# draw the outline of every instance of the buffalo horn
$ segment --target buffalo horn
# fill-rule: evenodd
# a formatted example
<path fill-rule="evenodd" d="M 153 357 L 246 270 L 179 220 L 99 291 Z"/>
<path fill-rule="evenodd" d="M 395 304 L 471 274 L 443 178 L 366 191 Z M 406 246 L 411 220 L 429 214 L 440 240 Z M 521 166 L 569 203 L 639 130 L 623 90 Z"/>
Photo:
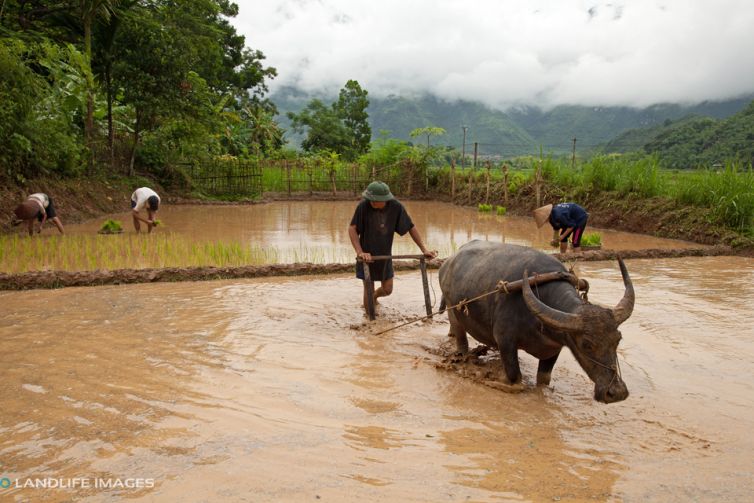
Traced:
<path fill-rule="evenodd" d="M 525 269 L 523 277 L 523 297 L 527 306 L 531 312 L 547 325 L 561 330 L 573 332 L 581 330 L 583 325 L 582 320 L 580 316 L 558 310 L 546 305 L 537 298 L 532 291 L 528 279 L 528 271 Z"/>
<path fill-rule="evenodd" d="M 635 295 L 632 283 L 626 267 L 622 259 L 619 256 L 618 260 L 625 287 L 625 292 L 623 297 L 613 310 L 613 316 L 616 322 L 620 324 L 627 320 L 631 315 L 634 307 Z"/>

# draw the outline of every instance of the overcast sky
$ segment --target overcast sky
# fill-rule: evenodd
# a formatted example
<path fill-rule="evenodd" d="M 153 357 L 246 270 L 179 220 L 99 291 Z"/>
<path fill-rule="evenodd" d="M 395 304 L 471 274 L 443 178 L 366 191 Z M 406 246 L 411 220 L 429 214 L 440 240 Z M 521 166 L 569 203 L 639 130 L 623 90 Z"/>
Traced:
<path fill-rule="evenodd" d="M 546 108 L 558 104 L 646 106 L 657 103 L 694 103 L 706 100 L 723 100 L 754 92 L 754 0 L 627 0 L 620 2 L 561 0 L 238 0 L 240 15 L 232 21 L 251 48 L 261 50 L 279 74 L 269 86 L 293 85 L 305 90 L 335 95 L 348 79 L 355 79 L 372 95 L 431 93 L 446 100 L 462 99 L 480 101 L 498 109 L 525 104 Z"/>

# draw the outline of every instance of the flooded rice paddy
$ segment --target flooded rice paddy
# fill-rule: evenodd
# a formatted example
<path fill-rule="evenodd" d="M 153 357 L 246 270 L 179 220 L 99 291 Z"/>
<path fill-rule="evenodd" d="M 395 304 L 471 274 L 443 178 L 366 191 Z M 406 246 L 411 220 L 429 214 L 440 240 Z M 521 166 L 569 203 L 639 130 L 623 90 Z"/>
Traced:
<path fill-rule="evenodd" d="M 348 237 L 348 228 L 356 203 L 352 201 L 293 201 L 239 206 L 227 205 L 208 206 L 188 205 L 167 205 L 159 211 L 158 218 L 165 224 L 153 232 L 174 234 L 182 238 L 204 242 L 234 242 L 270 251 L 264 258 L 269 262 L 284 263 L 303 262 L 326 263 L 344 263 L 354 260 L 354 253 Z M 403 201 L 429 247 L 438 250 L 440 257 L 447 257 L 463 244 L 473 239 L 480 239 L 532 246 L 542 249 L 553 250 L 548 244 L 552 237 L 552 229 L 547 226 L 538 230 L 532 218 L 516 216 L 499 216 L 445 203 L 421 201 Z M 586 232 L 599 232 L 602 236 L 603 248 L 615 249 L 676 248 L 701 247 L 699 244 L 595 228 L 588 226 Z M 67 230 L 74 234 L 91 234 L 98 231 L 105 217 L 83 224 L 67 226 Z M 396 237 L 393 250 L 395 254 L 413 254 L 419 252 L 410 237 Z M 127 233 L 134 233 L 129 212 L 110 217 L 121 221 Z M 119 239 L 124 236 L 112 236 L 105 239 Z"/>
<path fill-rule="evenodd" d="M 0 501 L 420 501 L 744 501 L 753 493 L 754 389 L 750 376 L 754 359 L 754 330 L 750 321 L 754 284 L 754 260 L 742 256 L 628 261 L 638 300 L 632 317 L 622 325 L 623 339 L 619 348 L 623 377 L 631 393 L 626 401 L 606 406 L 592 401 L 592 384 L 566 349 L 558 362 L 549 388 L 535 388 L 536 360 L 520 352 L 526 391 L 510 395 L 437 368 L 440 358 L 431 351 L 447 343 L 447 318 L 413 324 L 378 336 L 374 333 L 424 314 L 419 272 L 398 273 L 394 295 L 382 300 L 375 323 L 366 322 L 360 307 L 361 283 L 350 275 L 131 285 L 0 293 Z M 615 262 L 578 263 L 577 272 L 591 282 L 591 301 L 614 306 L 624 291 Z M 325 232 L 320 225 L 292 230 L 287 243 L 348 240 L 341 222 Z M 458 215 L 452 231 L 458 243 L 483 235 L 486 219 L 471 212 Z M 282 217 L 270 217 L 247 237 L 283 245 Z M 448 238 L 449 230 L 439 230 L 418 210 L 426 202 L 408 209 L 432 246 Z M 291 215 L 289 208 L 326 211 L 327 204 L 281 203 L 280 214 Z M 161 216 L 174 229 L 187 208 L 175 206 Z M 627 235 L 624 242 L 658 249 L 666 242 Z M 514 231 L 505 223 L 505 240 L 527 239 Z M 436 273 L 432 273 L 433 294 L 439 295 Z M 532 240 L 547 245 L 548 232 Z M 500 228 L 487 239 L 501 240 Z M 32 487 L 46 483 L 60 488 Z"/>

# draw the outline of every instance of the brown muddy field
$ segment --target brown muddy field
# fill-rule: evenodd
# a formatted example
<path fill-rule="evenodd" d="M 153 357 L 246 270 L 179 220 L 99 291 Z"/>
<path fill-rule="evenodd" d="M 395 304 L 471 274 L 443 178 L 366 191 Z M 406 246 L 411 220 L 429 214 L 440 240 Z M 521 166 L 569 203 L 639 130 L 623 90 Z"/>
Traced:
<path fill-rule="evenodd" d="M 425 314 L 420 276 L 416 271 L 398 273 L 394 295 L 382 301 L 376 322 L 366 322 L 360 308 L 361 284 L 348 273 L 327 275 L 0 292 L 0 370 L 0 501 L 422 501 L 747 501 L 753 492 L 754 390 L 751 379 L 754 344 L 750 302 L 754 295 L 754 259 L 742 257 L 691 257 L 680 259 L 626 260 L 638 297 L 632 318 L 622 325 L 623 339 L 619 348 L 623 377 L 631 393 L 627 401 L 606 405 L 592 401 L 592 383 L 565 350 L 547 388 L 535 388 L 536 360 L 520 352 L 525 391 L 510 395 L 468 376 L 494 374 L 500 363 L 491 352 L 476 364 L 448 365 L 447 317 L 375 334 Z M 624 291 L 616 262 L 577 262 L 576 273 L 590 281 L 591 302 L 614 306 Z M 668 242 L 628 235 L 625 242 L 662 250 Z M 411 207 L 418 224 L 429 237 L 435 232 L 418 207 Z M 456 229 L 476 225 L 474 212 L 462 214 Z M 433 299 L 439 304 L 436 272 L 432 271 Z M 60 488 L 34 488 L 42 483 L 68 486 Z"/>

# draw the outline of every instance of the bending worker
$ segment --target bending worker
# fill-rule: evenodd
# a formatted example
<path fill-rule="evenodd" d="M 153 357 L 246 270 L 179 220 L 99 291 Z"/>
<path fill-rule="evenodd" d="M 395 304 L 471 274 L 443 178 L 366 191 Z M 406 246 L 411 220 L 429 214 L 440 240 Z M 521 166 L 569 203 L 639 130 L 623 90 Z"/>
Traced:
<path fill-rule="evenodd" d="M 548 221 L 555 231 L 560 231 L 558 238 L 561 254 L 567 251 L 568 238 L 570 237 L 573 250 L 577 251 L 587 223 L 588 215 L 584 208 L 575 203 L 561 203 L 554 205 L 550 204 L 534 210 L 534 217 L 538 228 L 541 228 Z"/>
<path fill-rule="evenodd" d="M 437 252 L 428 250 L 425 246 L 420 234 L 403 205 L 393 197 L 387 184 L 377 181 L 370 183 L 362 195 L 363 199 L 357 206 L 349 227 L 349 236 L 358 258 L 356 274 L 359 279 L 364 279 L 364 263 L 368 263 L 371 279 L 381 282 L 380 286 L 374 293 L 375 302 L 379 297 L 388 296 L 392 293 L 394 272 L 392 260 L 373 260 L 371 256 L 391 255 L 394 233 L 401 235 L 408 233 L 424 255 L 430 259 L 437 257 Z M 367 290 L 368 286 L 365 282 L 363 302 L 366 310 L 368 301 Z"/>
<path fill-rule="evenodd" d="M 56 212 L 52 199 L 47 195 L 43 193 L 34 193 L 29 196 L 25 202 L 18 205 L 14 211 L 17 221 L 13 222 L 13 225 L 18 225 L 25 221 L 28 223 L 28 232 L 30 236 L 34 234 L 34 224 L 35 220 L 40 222 L 37 232 L 40 233 L 45 222 L 49 220 L 55 224 L 61 234 L 65 234 L 62 223 Z"/>
<path fill-rule="evenodd" d="M 156 226 L 155 221 L 155 215 L 159 208 L 160 198 L 156 192 L 147 187 L 142 187 L 135 190 L 131 197 L 131 205 L 133 222 L 136 232 L 140 233 L 140 222 L 146 223 L 148 228 L 148 233 L 151 233 L 152 228 Z M 147 209 L 148 219 L 143 218 L 139 212 L 145 208 Z"/>

